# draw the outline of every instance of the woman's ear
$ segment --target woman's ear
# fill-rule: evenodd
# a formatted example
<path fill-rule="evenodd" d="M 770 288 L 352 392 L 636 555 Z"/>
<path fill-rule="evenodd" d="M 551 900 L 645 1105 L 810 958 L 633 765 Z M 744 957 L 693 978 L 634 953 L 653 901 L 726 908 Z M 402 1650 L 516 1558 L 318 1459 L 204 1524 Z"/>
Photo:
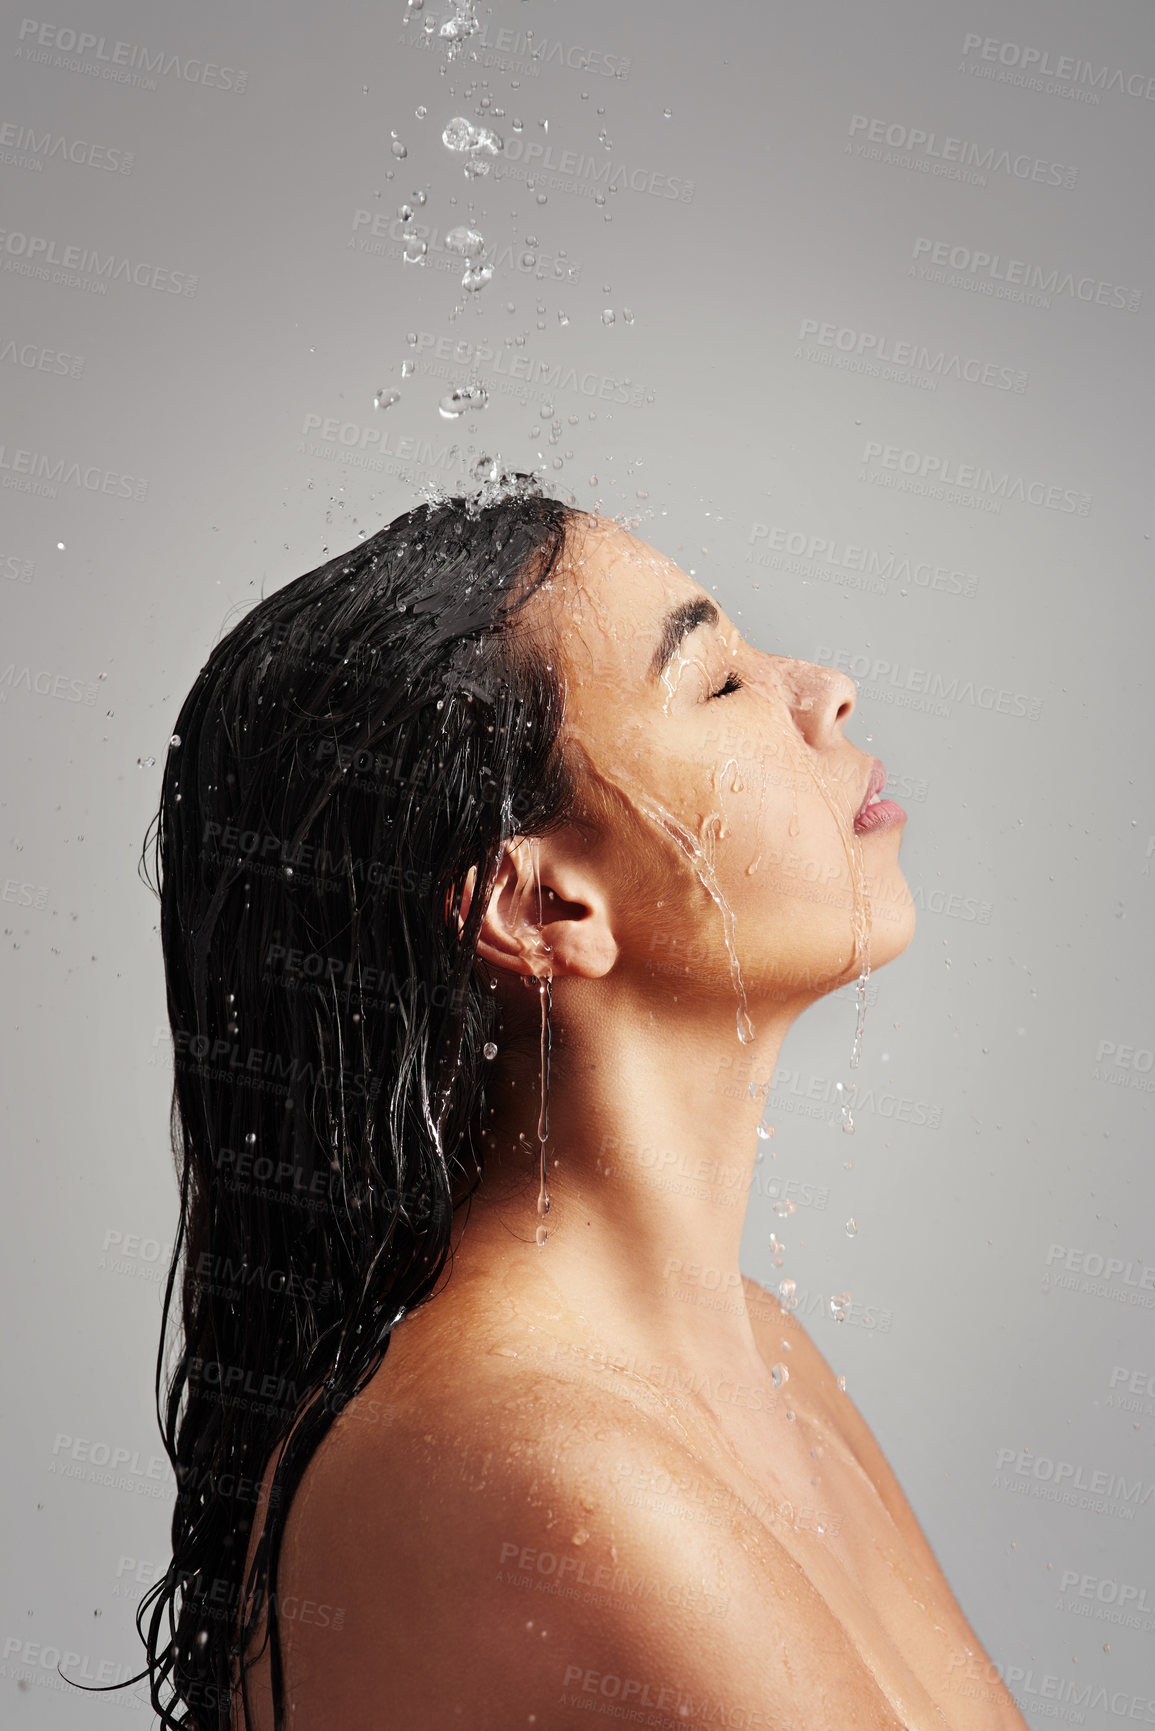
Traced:
<path fill-rule="evenodd" d="M 491 966 L 521 975 L 603 977 L 614 967 L 618 953 L 606 901 L 593 866 L 582 859 L 576 837 L 563 830 L 542 838 L 516 838 L 504 845 L 479 935 L 477 955 Z M 463 888 L 458 924 L 461 931 L 476 889 L 477 870 L 471 866 Z"/>

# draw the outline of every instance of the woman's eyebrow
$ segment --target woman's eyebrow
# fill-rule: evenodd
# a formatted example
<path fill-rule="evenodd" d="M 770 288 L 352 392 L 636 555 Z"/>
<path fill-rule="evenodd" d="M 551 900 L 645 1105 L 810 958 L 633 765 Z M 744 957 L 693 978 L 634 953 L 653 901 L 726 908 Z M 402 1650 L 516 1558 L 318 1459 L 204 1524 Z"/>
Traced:
<path fill-rule="evenodd" d="M 720 618 L 719 608 L 707 597 L 699 597 L 693 600 L 681 603 L 667 613 L 662 622 L 660 639 L 649 670 L 649 679 L 659 680 L 685 636 L 702 624 L 716 625 Z"/>

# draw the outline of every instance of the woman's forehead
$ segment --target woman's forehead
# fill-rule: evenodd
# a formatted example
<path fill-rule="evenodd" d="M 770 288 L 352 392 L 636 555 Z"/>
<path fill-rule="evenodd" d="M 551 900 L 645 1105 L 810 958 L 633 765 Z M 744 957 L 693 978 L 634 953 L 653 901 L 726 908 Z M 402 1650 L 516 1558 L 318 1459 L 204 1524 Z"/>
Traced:
<path fill-rule="evenodd" d="M 567 672 L 581 679 L 643 678 L 661 637 L 662 621 L 672 606 L 705 593 L 674 561 L 609 519 L 591 517 L 582 522 L 569 539 L 558 582 L 552 586 L 550 596 L 556 639 Z"/>

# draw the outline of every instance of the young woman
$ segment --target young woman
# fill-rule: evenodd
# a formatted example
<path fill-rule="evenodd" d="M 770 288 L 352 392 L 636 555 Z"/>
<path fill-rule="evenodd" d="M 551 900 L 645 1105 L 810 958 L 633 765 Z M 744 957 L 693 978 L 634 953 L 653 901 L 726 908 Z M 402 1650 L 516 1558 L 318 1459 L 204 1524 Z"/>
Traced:
<path fill-rule="evenodd" d="M 564 1731 L 590 1712 L 657 1727 L 1022 1727 L 866 1425 L 791 1310 L 739 1272 L 739 1244 L 765 1098 L 787 1028 L 810 1003 L 903 952 L 915 920 L 898 859 L 905 813 L 879 795 L 883 767 L 845 737 L 856 689 L 844 674 L 752 647 L 696 581 L 631 534 L 503 477 L 476 497 L 423 506 L 258 604 L 216 648 L 180 713 L 166 771 L 156 844 L 175 1079 L 183 1219 L 168 1295 L 181 1280 L 182 1340 L 163 1419 L 178 1486 L 170 1574 L 146 1600 L 153 1701 L 167 1723 L 236 1730 Z"/>

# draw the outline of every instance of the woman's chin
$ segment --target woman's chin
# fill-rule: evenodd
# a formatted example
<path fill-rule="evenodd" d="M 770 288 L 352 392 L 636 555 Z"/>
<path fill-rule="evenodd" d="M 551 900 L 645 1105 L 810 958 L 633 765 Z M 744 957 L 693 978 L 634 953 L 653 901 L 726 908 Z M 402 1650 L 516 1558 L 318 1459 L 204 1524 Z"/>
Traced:
<path fill-rule="evenodd" d="M 894 893 L 878 898 L 871 897 L 871 971 L 903 953 L 912 941 L 917 923 L 917 913 L 909 887 L 899 871 L 893 875 L 897 880 Z"/>

